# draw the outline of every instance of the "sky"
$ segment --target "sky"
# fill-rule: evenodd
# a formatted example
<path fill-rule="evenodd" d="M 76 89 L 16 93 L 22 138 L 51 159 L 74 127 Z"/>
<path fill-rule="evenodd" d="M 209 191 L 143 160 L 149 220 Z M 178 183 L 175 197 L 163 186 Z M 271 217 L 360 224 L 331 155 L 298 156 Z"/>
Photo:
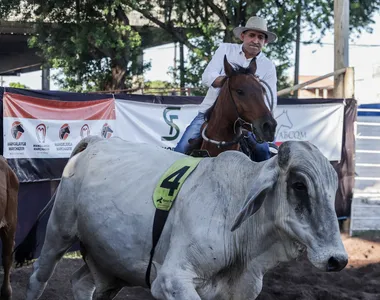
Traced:
<path fill-rule="evenodd" d="M 366 103 L 375 101 L 380 102 L 380 78 L 375 79 L 371 77 L 376 67 L 380 68 L 380 12 L 374 16 L 375 24 L 371 26 L 374 29 L 372 34 L 364 32 L 359 38 L 350 37 L 349 58 L 349 66 L 355 67 L 355 81 L 356 95 L 360 103 Z M 332 72 L 334 67 L 334 44 L 333 30 L 322 39 L 323 45 L 312 44 L 310 45 L 301 45 L 300 50 L 300 75 L 323 75 Z M 144 62 L 151 62 L 151 69 L 144 74 L 145 80 L 156 80 L 173 81 L 168 73 L 168 69 L 174 65 L 174 44 L 166 44 L 164 45 L 144 50 Z M 18 76 L 4 77 L 4 86 L 8 86 L 9 82 L 19 82 L 26 85 L 32 89 L 41 89 L 41 71 L 37 71 Z M 51 81 L 50 86 L 51 90 L 56 90 L 60 88 Z M 293 69 L 289 69 L 289 74 L 292 78 Z M 306 34 L 303 39 L 307 40 Z M 54 74 L 54 69 L 50 72 Z M 187 54 L 185 50 L 185 59 Z"/>

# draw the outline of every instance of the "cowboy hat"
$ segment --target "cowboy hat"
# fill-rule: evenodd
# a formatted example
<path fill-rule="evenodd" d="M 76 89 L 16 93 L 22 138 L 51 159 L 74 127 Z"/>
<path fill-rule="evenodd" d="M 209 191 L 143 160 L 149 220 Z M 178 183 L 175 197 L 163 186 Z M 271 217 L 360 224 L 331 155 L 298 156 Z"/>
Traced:
<path fill-rule="evenodd" d="M 267 42 L 269 43 L 273 42 L 277 39 L 277 35 L 267 30 L 267 24 L 266 20 L 260 17 L 255 16 L 250 18 L 249 18 L 247 22 L 245 27 L 240 26 L 233 29 L 234 36 L 241 40 L 241 33 L 248 30 L 253 30 L 264 33 L 267 37 Z"/>

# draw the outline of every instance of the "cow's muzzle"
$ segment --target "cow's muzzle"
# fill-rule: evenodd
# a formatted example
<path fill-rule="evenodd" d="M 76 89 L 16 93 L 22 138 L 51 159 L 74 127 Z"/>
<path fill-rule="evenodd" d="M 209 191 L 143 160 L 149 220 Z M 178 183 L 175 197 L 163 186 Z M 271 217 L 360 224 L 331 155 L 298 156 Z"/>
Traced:
<path fill-rule="evenodd" d="M 348 261 L 347 256 L 343 255 L 341 256 L 333 256 L 329 258 L 327 265 L 327 272 L 336 272 L 340 271 L 347 265 Z"/>

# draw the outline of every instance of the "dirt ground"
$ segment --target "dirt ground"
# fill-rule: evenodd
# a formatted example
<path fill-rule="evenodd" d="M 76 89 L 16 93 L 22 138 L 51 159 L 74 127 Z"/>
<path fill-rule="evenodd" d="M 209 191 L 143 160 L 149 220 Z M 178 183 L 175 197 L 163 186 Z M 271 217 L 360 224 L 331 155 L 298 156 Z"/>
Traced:
<path fill-rule="evenodd" d="M 365 238 L 349 237 L 343 233 L 342 238 L 349 256 L 349 262 L 346 268 L 338 273 L 325 273 L 318 270 L 304 259 L 279 266 L 264 277 L 264 286 L 258 300 L 273 300 L 277 299 L 286 300 L 339 300 L 357 299 L 366 300 L 380 300 L 380 235 Z M 64 259 L 58 265 L 40 300 L 60 300 L 73 299 L 70 287 L 70 275 L 83 264 L 81 259 Z M 12 276 L 13 300 L 25 299 L 25 292 L 32 269 L 30 266 L 13 270 Z M 124 288 L 115 299 L 140 300 L 152 300 L 149 291 L 142 288 Z"/>

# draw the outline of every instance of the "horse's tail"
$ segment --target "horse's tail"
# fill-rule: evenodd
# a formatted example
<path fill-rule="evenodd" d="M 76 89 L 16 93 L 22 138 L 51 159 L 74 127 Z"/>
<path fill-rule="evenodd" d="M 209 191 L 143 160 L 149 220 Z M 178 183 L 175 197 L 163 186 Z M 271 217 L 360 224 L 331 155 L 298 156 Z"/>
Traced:
<path fill-rule="evenodd" d="M 30 261 L 34 259 L 34 255 L 38 245 L 37 242 L 37 232 L 40 221 L 45 215 L 49 211 L 50 211 L 54 204 L 58 187 L 57 188 L 53 195 L 47 204 L 39 214 L 36 221 L 24 239 L 14 250 L 16 266 L 19 267 L 23 266 L 25 263 Z M 96 136 L 90 136 L 83 139 L 77 144 L 72 153 L 70 157 L 71 158 L 86 149 L 88 145 L 93 143 L 97 141 L 104 140 L 100 137 Z"/>

